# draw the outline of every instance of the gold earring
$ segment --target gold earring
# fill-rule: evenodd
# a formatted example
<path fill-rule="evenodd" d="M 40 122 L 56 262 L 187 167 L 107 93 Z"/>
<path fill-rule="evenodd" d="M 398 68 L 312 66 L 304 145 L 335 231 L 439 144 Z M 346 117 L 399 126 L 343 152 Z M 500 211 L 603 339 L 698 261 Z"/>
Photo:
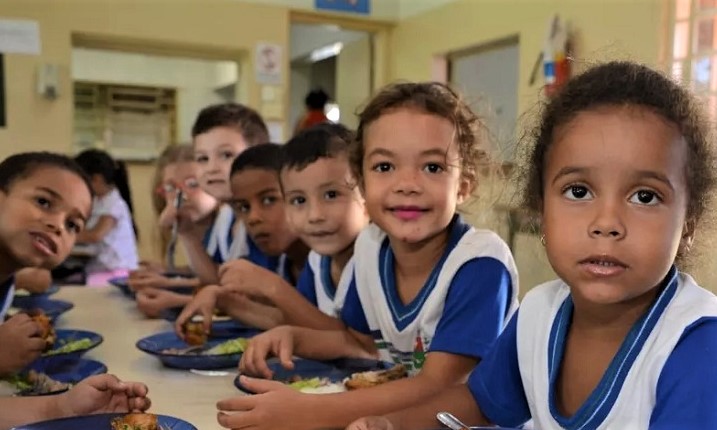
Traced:
<path fill-rule="evenodd" d="M 540 237 L 540 241 L 543 247 L 547 246 L 546 245 L 546 241 L 545 234 L 542 234 Z"/>

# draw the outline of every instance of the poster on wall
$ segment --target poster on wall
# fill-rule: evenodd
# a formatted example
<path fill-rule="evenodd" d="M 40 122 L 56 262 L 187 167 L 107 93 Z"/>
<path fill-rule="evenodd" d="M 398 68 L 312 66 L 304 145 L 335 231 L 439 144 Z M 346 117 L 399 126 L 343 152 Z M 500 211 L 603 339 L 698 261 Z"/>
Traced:
<path fill-rule="evenodd" d="M 370 0 L 315 0 L 315 8 L 318 10 L 325 10 L 356 13 L 368 15 L 370 12 Z"/>
<path fill-rule="evenodd" d="M 0 128 L 6 127 L 5 90 L 4 64 L 4 59 L 2 53 L 0 53 Z"/>
<path fill-rule="evenodd" d="M 255 58 L 256 81 L 261 84 L 267 84 L 278 85 L 282 83 L 282 46 L 272 43 L 258 43 L 256 47 Z"/>

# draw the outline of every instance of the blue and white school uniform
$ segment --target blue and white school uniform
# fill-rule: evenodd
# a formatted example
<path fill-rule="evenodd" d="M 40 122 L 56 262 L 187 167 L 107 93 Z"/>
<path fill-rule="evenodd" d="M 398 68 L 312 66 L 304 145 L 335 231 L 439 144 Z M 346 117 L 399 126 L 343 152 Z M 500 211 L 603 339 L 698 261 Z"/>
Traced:
<path fill-rule="evenodd" d="M 309 301 L 325 314 L 334 317 L 339 317 L 341 313 L 346 295 L 353 276 L 354 268 L 353 257 L 348 261 L 341 274 L 338 285 L 334 285 L 331 275 L 331 258 L 327 256 L 323 256 L 311 250 L 308 256 L 306 265 L 300 276 L 297 285 L 298 291 Z"/>
<path fill-rule="evenodd" d="M 111 216 L 115 221 L 115 225 L 96 245 L 96 254 L 87 264 L 86 271 L 91 274 L 97 272 L 105 272 L 119 270 L 135 270 L 138 266 L 138 261 L 136 240 L 133 228 L 131 213 L 127 204 L 121 196 L 118 190 L 114 188 L 104 196 L 94 198 L 92 212 L 87 224 L 88 229 L 93 228 L 102 216 Z"/>
<path fill-rule="evenodd" d="M 394 257 L 386 234 L 375 225 L 370 225 L 360 233 L 354 248 L 355 277 L 348 290 L 342 312 L 342 320 L 351 328 L 374 337 L 381 359 L 404 364 L 412 375 L 422 367 L 426 352 L 439 351 L 479 358 L 486 354 L 517 307 L 518 275 L 511 253 L 506 244 L 493 232 L 471 228 L 456 215 L 449 227 L 449 240 L 443 255 L 434 268 L 425 284 L 411 303 L 403 304 L 397 292 L 394 274 Z"/>
<path fill-rule="evenodd" d="M 14 296 L 15 291 L 14 282 L 14 276 L 12 276 L 4 282 L 0 284 L 0 325 L 4 320 L 5 316 L 7 313 L 12 303 Z"/>
<path fill-rule="evenodd" d="M 527 294 L 516 317 L 511 322 L 492 350 L 471 375 L 468 385 L 482 412 L 495 424 L 512 427 L 521 424 L 532 417 L 535 427 L 542 430 L 563 429 L 577 430 L 636 429 L 717 429 L 717 297 L 698 286 L 690 276 L 679 272 L 673 267 L 668 274 L 654 303 L 633 326 L 595 390 L 572 417 L 562 417 L 555 404 L 555 390 L 573 309 L 568 287 L 561 280 L 551 281 L 535 288 Z"/>

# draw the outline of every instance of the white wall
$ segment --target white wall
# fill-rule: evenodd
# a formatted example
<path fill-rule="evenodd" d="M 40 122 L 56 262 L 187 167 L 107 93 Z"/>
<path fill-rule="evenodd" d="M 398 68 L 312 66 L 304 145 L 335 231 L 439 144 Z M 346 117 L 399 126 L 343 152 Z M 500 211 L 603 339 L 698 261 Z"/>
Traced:
<path fill-rule="evenodd" d="M 190 129 L 199 110 L 209 104 L 225 101 L 213 90 L 237 81 L 238 77 L 238 64 L 231 62 L 221 62 L 127 53 L 74 48 L 72 52 L 72 79 L 109 83 L 147 85 L 173 88 L 177 89 L 177 136 L 179 141 L 189 142 L 190 138 Z"/>

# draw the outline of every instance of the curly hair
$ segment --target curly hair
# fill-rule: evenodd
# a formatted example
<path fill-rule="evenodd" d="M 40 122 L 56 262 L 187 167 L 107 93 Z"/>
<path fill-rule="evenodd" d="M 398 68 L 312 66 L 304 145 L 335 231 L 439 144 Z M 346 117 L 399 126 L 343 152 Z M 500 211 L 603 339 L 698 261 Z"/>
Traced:
<path fill-rule="evenodd" d="M 464 101 L 458 93 L 445 84 L 434 82 L 421 82 L 419 83 L 402 83 L 392 84 L 383 88 L 379 93 L 375 95 L 359 115 L 359 122 L 356 139 L 350 151 L 350 160 L 354 176 L 361 181 L 363 177 L 363 159 L 365 150 L 364 137 L 367 128 L 381 116 L 391 111 L 401 108 L 411 108 L 446 119 L 455 125 L 455 139 L 461 159 L 461 173 L 463 178 L 469 181 L 472 185 L 476 183 L 479 163 L 488 161 L 488 154 L 482 147 L 478 132 L 484 125 L 478 117 Z"/>

